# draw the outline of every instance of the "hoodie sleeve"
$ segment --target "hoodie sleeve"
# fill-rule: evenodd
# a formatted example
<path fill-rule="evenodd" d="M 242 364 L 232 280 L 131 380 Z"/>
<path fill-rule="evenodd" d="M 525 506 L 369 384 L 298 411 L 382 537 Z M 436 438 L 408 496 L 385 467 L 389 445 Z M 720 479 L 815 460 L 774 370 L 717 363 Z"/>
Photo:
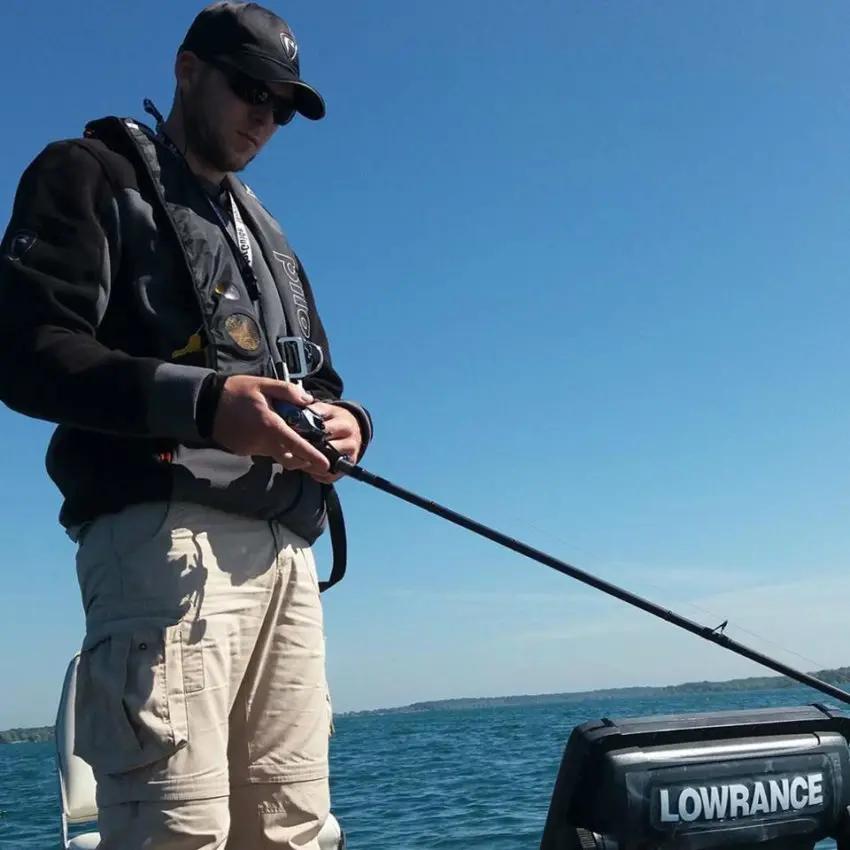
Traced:
<path fill-rule="evenodd" d="M 0 246 L 0 400 L 13 410 L 35 418 L 91 430 L 131 436 L 155 436 L 182 440 L 199 439 L 196 422 L 199 395 L 212 370 L 132 356 L 105 346 L 98 340 L 98 329 L 104 317 L 121 260 L 120 231 L 116 199 L 100 157 L 78 139 L 48 144 L 23 172 L 15 197 L 10 220 Z"/>

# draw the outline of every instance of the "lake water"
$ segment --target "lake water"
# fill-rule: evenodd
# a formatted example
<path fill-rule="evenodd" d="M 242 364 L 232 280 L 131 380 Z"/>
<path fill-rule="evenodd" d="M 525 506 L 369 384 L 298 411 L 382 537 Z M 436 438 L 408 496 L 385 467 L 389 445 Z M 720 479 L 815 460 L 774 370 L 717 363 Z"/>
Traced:
<path fill-rule="evenodd" d="M 597 718 L 803 704 L 824 699 L 803 688 L 776 692 L 693 694 L 662 700 L 588 700 L 580 703 L 523 707 L 493 707 L 412 714 L 381 714 L 338 717 L 332 745 L 332 788 L 334 812 L 346 830 L 349 850 L 439 850 L 528 850 L 537 848 L 563 749 L 573 726 Z M 0 849 L 5 850 L 56 850 L 60 849 L 56 771 L 52 744 L 0 745 Z"/>

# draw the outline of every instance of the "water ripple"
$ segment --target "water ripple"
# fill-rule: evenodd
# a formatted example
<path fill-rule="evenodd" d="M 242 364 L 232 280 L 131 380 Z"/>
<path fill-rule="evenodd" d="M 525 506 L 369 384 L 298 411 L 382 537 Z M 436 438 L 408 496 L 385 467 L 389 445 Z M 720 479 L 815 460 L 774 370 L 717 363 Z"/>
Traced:
<path fill-rule="evenodd" d="M 566 740 L 573 726 L 594 718 L 754 707 L 796 700 L 791 695 L 741 694 L 686 695 L 666 702 L 598 700 L 572 704 L 481 708 L 468 710 L 339 717 L 331 749 L 333 806 L 348 835 L 349 850 L 373 850 L 380 846 L 399 850 L 537 850 L 553 786 Z M 59 850 L 58 788 L 52 745 L 48 744 L 0 745 L 0 850 Z"/>

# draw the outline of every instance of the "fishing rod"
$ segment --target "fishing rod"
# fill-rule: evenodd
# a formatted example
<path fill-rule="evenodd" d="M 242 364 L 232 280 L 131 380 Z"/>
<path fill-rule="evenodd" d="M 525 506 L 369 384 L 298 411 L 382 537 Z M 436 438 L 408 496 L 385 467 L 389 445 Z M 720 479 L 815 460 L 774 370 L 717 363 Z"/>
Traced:
<path fill-rule="evenodd" d="M 761 653 L 728 637 L 724 632 L 728 620 L 715 627 L 705 626 L 569 564 L 546 553 L 435 502 L 424 498 L 367 470 L 341 455 L 325 441 L 324 424 L 310 409 L 286 405 L 288 409 L 279 411 L 288 424 L 325 454 L 329 461 L 331 471 L 345 475 L 422 509 L 551 568 L 563 574 L 733 652 L 845 703 L 850 705 L 850 693 Z"/>
<path fill-rule="evenodd" d="M 331 462 L 334 470 L 438 516 L 529 558 L 539 562 L 559 572 L 705 639 L 850 705 L 850 693 L 761 653 L 728 637 L 723 631 L 728 621 L 716 627 L 702 625 L 620 587 L 582 570 L 470 518 L 403 488 L 351 462 L 348 458 L 340 457 Z"/>

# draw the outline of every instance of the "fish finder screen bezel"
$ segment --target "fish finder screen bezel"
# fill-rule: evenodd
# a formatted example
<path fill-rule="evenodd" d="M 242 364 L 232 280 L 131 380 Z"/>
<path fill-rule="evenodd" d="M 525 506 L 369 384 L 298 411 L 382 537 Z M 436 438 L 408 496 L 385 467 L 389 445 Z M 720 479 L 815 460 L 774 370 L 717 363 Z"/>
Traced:
<path fill-rule="evenodd" d="M 821 705 L 787 708 L 599 720 L 574 727 L 565 749 L 546 821 L 541 850 L 565 850 L 588 844 L 587 832 L 597 836 L 596 846 L 616 845 L 619 849 L 661 847 L 667 850 L 709 850 L 736 847 L 812 847 L 824 838 L 842 839 L 847 828 L 850 799 L 850 718 Z"/>

